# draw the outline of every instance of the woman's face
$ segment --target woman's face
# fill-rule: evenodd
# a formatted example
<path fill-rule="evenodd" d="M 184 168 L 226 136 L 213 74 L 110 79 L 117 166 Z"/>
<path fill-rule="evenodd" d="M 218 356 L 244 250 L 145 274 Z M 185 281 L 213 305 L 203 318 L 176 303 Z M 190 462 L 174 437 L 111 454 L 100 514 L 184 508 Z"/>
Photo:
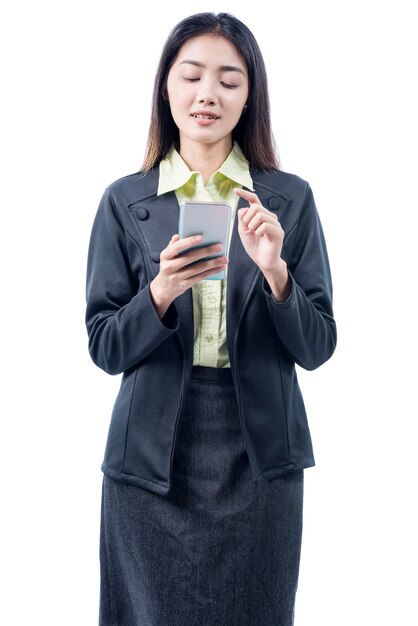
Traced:
<path fill-rule="evenodd" d="M 188 40 L 180 49 L 175 61 L 168 74 L 167 89 L 171 112 L 175 123 L 179 129 L 181 147 L 185 147 L 185 143 L 196 142 L 202 144 L 219 144 L 223 146 L 228 142 L 232 147 L 232 131 L 239 121 L 248 96 L 248 78 L 246 64 L 236 48 L 226 39 L 220 36 L 200 35 Z"/>

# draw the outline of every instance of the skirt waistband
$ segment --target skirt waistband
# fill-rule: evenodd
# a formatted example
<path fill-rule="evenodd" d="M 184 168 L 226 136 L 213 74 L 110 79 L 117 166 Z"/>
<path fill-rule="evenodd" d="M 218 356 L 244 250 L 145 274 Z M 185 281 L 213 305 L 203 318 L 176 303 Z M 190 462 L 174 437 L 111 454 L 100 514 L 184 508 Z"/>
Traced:
<path fill-rule="evenodd" d="M 195 380 L 218 381 L 233 382 L 232 373 L 230 367 L 225 368 L 221 368 L 202 366 L 193 366 L 192 373 L 192 379 Z"/>

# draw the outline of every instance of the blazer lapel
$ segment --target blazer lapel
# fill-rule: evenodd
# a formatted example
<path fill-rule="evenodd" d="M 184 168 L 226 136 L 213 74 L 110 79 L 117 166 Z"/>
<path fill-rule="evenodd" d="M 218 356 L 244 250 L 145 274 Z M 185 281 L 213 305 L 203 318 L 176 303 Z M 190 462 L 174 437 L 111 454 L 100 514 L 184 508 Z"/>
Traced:
<path fill-rule="evenodd" d="M 227 278 L 227 330 L 228 344 L 235 334 L 235 329 L 238 327 L 242 309 L 245 301 L 249 296 L 257 274 L 258 268 L 246 252 L 242 244 L 238 231 L 238 210 L 248 205 L 247 201 L 240 197 L 238 204 L 233 226 L 229 255 Z"/>

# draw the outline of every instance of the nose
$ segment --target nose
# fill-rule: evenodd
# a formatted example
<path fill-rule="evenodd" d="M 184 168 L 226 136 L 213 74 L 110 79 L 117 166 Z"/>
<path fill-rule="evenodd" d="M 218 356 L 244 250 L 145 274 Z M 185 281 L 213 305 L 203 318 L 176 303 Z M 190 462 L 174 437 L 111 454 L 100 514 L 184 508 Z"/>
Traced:
<path fill-rule="evenodd" d="M 202 104 L 209 105 L 211 105 L 216 104 L 211 96 L 207 96 L 203 95 L 198 98 L 198 102 Z"/>
<path fill-rule="evenodd" d="M 200 80 L 199 83 L 199 89 L 197 93 L 197 101 L 202 104 L 210 105 L 211 104 L 215 104 L 217 99 L 216 93 L 216 89 L 214 80 Z"/>

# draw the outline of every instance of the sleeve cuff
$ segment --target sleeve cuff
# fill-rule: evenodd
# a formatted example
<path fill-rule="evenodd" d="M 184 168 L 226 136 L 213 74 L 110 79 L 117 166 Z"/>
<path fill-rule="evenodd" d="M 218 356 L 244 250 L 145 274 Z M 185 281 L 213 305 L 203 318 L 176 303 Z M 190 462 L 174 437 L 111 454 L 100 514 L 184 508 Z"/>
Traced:
<path fill-rule="evenodd" d="M 178 314 L 174 303 L 171 303 L 164 315 L 160 320 L 151 297 L 150 290 L 150 285 L 147 286 L 148 291 L 149 305 L 151 306 L 154 313 L 153 318 L 157 326 L 163 326 L 165 330 L 173 332 L 178 330 L 179 326 Z"/>
<path fill-rule="evenodd" d="M 283 301 L 279 301 L 275 298 L 267 281 L 263 275 L 262 285 L 263 289 L 266 296 L 271 303 L 277 306 L 283 306 L 289 304 L 293 298 L 295 290 L 293 277 L 289 270 L 288 273 L 290 284 L 290 292 L 287 298 Z"/>

